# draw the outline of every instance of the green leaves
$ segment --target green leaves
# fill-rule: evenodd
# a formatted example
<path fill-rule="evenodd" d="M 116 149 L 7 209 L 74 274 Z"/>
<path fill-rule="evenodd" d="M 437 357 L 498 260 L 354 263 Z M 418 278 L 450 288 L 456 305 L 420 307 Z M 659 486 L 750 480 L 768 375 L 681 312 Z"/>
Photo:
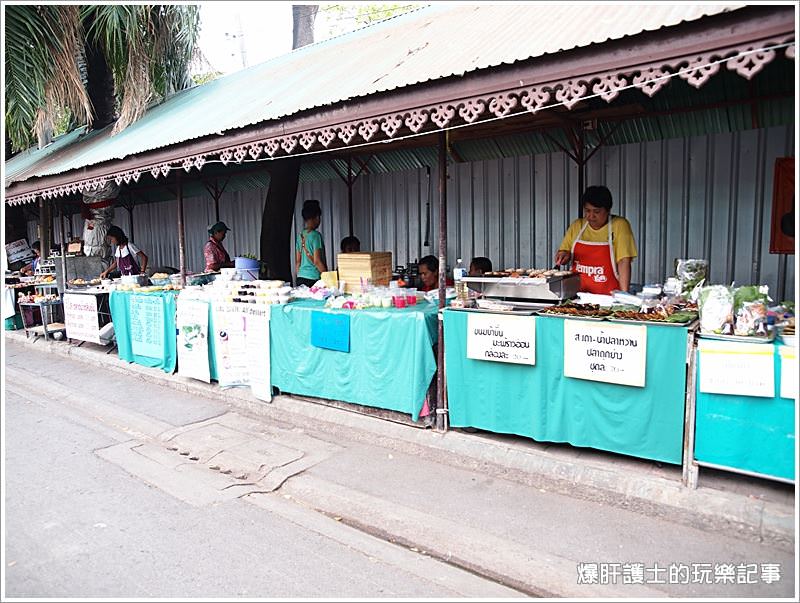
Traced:
<path fill-rule="evenodd" d="M 187 73 L 199 30 L 198 6 L 184 5 L 11 5 L 5 7 L 6 129 L 15 150 L 27 148 L 35 142 L 37 130 L 51 129 L 68 114 L 79 124 L 92 125 L 92 106 L 86 89 L 84 47 L 87 40 L 91 40 L 102 50 L 112 74 L 120 114 L 113 131 L 118 132 L 142 116 L 153 98 L 160 100 L 192 84 Z"/>

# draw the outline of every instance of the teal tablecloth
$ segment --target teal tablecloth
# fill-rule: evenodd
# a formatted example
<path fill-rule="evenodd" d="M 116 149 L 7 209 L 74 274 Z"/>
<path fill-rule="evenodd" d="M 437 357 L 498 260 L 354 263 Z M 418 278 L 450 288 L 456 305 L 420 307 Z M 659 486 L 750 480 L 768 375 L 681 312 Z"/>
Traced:
<path fill-rule="evenodd" d="M 330 312 L 347 312 L 351 318 L 349 353 L 311 347 L 310 323 L 312 311 L 325 309 L 322 302 L 306 300 L 272 308 L 270 327 L 272 384 L 284 392 L 308 396 L 325 398 L 408 413 L 417 421 L 427 390 L 437 369 L 432 347 L 437 341 L 436 305 L 421 303 L 413 309 L 326 310 Z"/>
<path fill-rule="evenodd" d="M 447 385 L 450 423 L 452 427 L 473 427 L 495 432 L 521 435 L 541 441 L 562 442 L 675 464 L 681 464 L 682 454 L 686 377 L 687 329 L 673 326 L 647 326 L 647 353 L 646 388 L 582 380 L 563 376 L 564 319 L 556 317 L 536 317 L 536 366 L 529 366 L 470 359 L 466 357 L 467 312 L 446 310 L 444 323 Z"/>
<path fill-rule="evenodd" d="M 795 400 L 780 397 L 781 369 L 780 351 L 781 345 L 774 346 L 775 395 L 771 398 L 703 393 L 699 391 L 700 375 L 702 364 L 698 353 L 698 383 L 696 403 L 695 459 L 699 461 L 791 480 L 795 480 Z"/>
<path fill-rule="evenodd" d="M 119 357 L 123 360 L 154 368 L 159 368 L 168 373 L 174 372 L 176 366 L 177 352 L 176 321 L 176 292 L 166 291 L 147 293 L 137 293 L 126 291 L 112 291 L 110 297 L 110 307 L 118 349 Z M 145 311 L 147 315 L 136 315 Z M 147 302 L 143 306 L 140 301 Z"/>

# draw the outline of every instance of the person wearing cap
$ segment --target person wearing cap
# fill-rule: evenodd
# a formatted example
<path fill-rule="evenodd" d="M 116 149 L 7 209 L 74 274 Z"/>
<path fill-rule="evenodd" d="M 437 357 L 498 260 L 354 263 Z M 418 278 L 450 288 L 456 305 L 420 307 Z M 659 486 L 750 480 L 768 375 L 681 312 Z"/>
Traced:
<path fill-rule="evenodd" d="M 226 232 L 230 230 L 225 223 L 220 221 L 216 223 L 208 228 L 209 239 L 205 244 L 203 250 L 205 262 L 205 272 L 217 272 L 222 268 L 230 268 L 234 267 L 234 263 L 232 262 L 228 253 L 223 246 L 222 243 L 226 236 Z"/>

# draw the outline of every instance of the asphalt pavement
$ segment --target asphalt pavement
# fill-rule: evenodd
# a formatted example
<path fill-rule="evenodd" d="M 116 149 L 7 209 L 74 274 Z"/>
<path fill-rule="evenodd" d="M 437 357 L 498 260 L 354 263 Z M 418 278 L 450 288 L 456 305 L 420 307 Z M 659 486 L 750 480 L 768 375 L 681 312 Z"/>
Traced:
<path fill-rule="evenodd" d="M 525 481 L 509 468 L 505 476 L 494 464 L 457 462 L 459 443 L 430 432 L 329 408 L 317 413 L 295 414 L 302 401 L 282 398 L 257 415 L 210 397 L 181 392 L 138 377 L 7 341 L 5 364 L 5 595 L 9 597 L 511 597 L 523 595 L 583 597 L 791 597 L 795 592 L 794 541 L 768 540 L 753 532 L 666 516 L 641 506 L 579 496 L 540 480 Z M 475 438 L 470 446 L 494 446 Z"/>

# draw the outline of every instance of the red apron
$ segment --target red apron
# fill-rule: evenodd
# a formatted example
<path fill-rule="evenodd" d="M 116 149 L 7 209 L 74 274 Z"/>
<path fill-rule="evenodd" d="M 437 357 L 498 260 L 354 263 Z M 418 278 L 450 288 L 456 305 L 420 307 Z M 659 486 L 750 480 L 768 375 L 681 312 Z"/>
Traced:
<path fill-rule="evenodd" d="M 609 215 L 608 228 L 608 242 L 591 242 L 579 240 L 581 236 L 589 224 L 585 223 L 572 246 L 573 270 L 579 273 L 581 281 L 580 291 L 591 293 L 609 295 L 614 290 L 620 288 L 617 267 L 614 255 L 612 237 L 612 222 L 613 218 Z"/>

